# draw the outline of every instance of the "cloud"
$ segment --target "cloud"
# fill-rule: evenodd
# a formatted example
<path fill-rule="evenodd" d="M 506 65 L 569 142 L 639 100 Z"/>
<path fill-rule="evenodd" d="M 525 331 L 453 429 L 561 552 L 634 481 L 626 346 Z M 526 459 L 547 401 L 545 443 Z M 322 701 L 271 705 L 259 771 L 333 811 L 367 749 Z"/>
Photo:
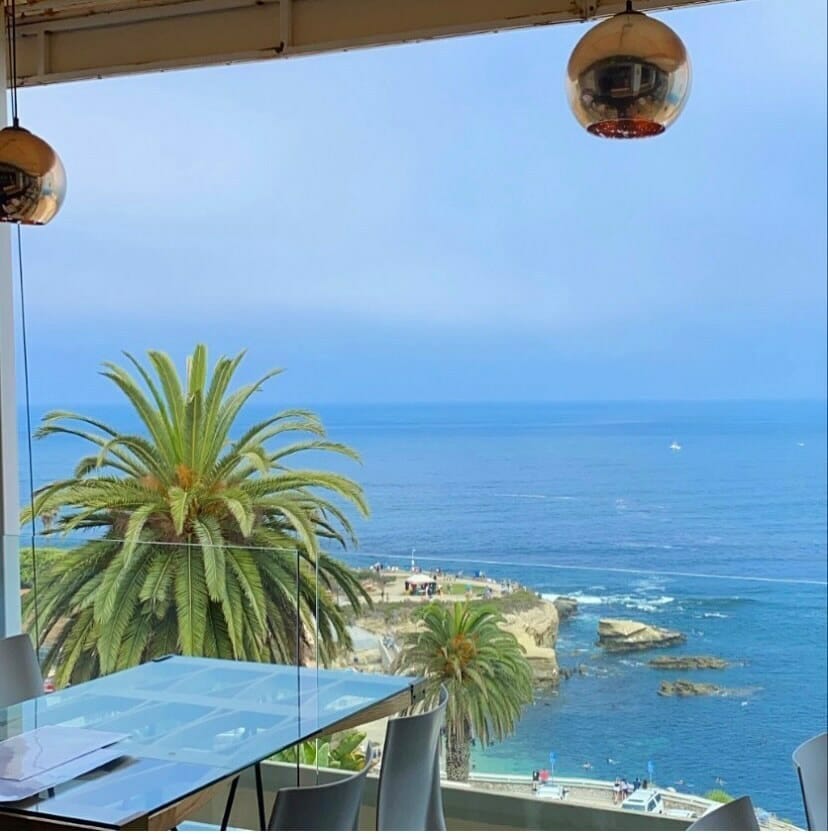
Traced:
<path fill-rule="evenodd" d="M 22 91 L 23 121 L 58 147 L 70 175 L 66 208 L 51 226 L 25 232 L 28 319 L 45 355 L 67 331 L 102 359 L 142 333 L 160 347 L 208 331 L 216 342 L 263 340 L 268 333 L 339 333 L 323 364 L 331 375 L 349 332 L 411 333 L 397 344 L 397 360 L 442 366 L 446 351 L 473 345 L 476 359 L 504 352 L 518 369 L 537 344 L 585 371 L 600 344 L 603 356 L 660 350 L 658 380 L 669 379 L 670 354 L 682 348 L 664 335 L 671 332 L 709 341 L 712 356 L 731 350 L 726 375 L 738 374 L 757 360 L 746 348 L 761 330 L 786 353 L 802 351 L 802 367 L 811 367 L 814 342 L 799 335 L 825 329 L 825 8 L 793 13 L 787 2 L 727 3 L 663 15 L 684 37 L 693 55 L 696 82 L 686 112 L 662 138 L 639 143 L 600 142 L 584 134 L 568 113 L 561 79 L 568 54 L 585 27 L 563 26 L 296 60 L 79 83 Z M 500 379 L 503 392 L 531 385 L 531 375 L 522 381 Z M 790 371 L 770 362 L 782 391 Z M 589 364 L 597 392 L 608 374 Z"/>

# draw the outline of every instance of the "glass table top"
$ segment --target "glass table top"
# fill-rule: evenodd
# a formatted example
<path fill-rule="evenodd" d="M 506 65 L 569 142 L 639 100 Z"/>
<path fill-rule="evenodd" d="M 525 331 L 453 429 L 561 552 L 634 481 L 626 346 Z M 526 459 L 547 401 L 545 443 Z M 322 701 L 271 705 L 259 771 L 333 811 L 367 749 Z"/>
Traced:
<path fill-rule="evenodd" d="M 90 728 L 128 734 L 116 747 L 123 757 L 85 776 L 55 787 L 54 797 L 43 794 L 22 802 L 0 805 L 0 811 L 10 808 L 105 826 L 117 826 L 160 809 L 219 780 L 227 778 L 281 750 L 410 690 L 416 678 L 365 674 L 350 671 L 171 656 L 0 710 L 0 740 L 40 727 L 55 725 Z"/>

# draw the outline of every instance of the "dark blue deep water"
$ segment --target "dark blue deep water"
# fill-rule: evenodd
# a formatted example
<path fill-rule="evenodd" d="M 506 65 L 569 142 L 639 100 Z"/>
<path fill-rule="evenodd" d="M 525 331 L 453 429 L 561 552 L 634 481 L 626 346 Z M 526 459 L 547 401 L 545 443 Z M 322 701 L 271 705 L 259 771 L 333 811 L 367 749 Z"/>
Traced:
<path fill-rule="evenodd" d="M 474 756 L 477 770 L 524 774 L 543 765 L 554 750 L 557 774 L 602 777 L 645 775 L 648 759 L 654 763 L 657 782 L 700 794 L 719 786 L 733 794 L 750 793 L 758 805 L 803 824 L 804 820 L 790 755 L 796 744 L 826 727 L 826 641 L 826 403 L 650 403 L 423 405 L 319 407 L 332 436 L 358 448 L 364 465 L 344 468 L 363 482 L 374 514 L 360 525 L 360 565 L 381 559 L 407 565 L 413 547 L 420 566 L 485 571 L 490 577 L 515 579 L 546 595 L 569 594 L 580 599 L 580 615 L 561 629 L 558 658 L 563 666 L 583 665 L 587 673 L 564 682 L 557 694 L 542 694 L 527 711 L 515 736 Z M 628 617 L 678 629 L 689 635 L 682 652 L 714 654 L 735 662 L 725 671 L 665 673 L 647 668 L 645 656 L 606 656 L 594 646 L 599 617 Z M 75 442 L 50 440 L 35 443 L 35 483 L 66 476 L 81 451 Z M 726 695 L 682 700 L 657 696 L 659 681 L 679 677 L 719 683 Z M 82 409 L 133 431 L 127 412 L 110 406 Z M 270 413 L 255 406 L 251 419 Z"/>

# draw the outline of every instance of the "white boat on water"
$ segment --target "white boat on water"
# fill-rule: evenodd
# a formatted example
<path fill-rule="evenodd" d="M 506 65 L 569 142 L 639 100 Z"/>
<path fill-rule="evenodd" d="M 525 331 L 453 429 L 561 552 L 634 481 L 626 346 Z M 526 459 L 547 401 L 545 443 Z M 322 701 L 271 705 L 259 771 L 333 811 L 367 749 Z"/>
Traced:
<path fill-rule="evenodd" d="M 682 447 L 681 446 L 678 442 L 674 441 L 673 441 L 670 446 L 669 448 L 674 452 L 681 451 Z"/>

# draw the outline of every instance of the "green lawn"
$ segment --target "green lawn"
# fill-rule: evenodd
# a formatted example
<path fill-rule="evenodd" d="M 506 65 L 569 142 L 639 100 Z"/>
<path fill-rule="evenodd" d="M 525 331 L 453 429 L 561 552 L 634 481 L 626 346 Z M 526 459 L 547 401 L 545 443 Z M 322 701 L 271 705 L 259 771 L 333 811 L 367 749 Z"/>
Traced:
<path fill-rule="evenodd" d="M 506 596 L 485 600 L 479 595 L 468 603 L 473 607 L 480 607 L 484 606 L 492 608 L 502 614 L 513 613 L 527 610 L 539 604 L 539 598 L 535 593 L 525 590 L 520 590 Z M 392 602 L 375 602 L 373 607 L 372 616 L 380 615 L 387 624 L 399 624 L 414 617 L 417 611 L 421 609 L 422 603 L 418 604 L 406 601 L 394 601 Z M 450 605 L 454 602 L 438 597 L 433 597 L 434 603 Z M 455 583 L 460 589 L 458 593 L 464 593 L 467 583 Z M 481 594 L 484 589 L 474 589 Z"/>
<path fill-rule="evenodd" d="M 471 587 L 472 593 L 475 596 L 482 596 L 484 589 L 480 587 L 473 586 L 469 586 L 468 583 L 461 581 L 457 581 L 443 587 L 443 592 L 450 595 L 464 595 L 467 588 Z"/>

